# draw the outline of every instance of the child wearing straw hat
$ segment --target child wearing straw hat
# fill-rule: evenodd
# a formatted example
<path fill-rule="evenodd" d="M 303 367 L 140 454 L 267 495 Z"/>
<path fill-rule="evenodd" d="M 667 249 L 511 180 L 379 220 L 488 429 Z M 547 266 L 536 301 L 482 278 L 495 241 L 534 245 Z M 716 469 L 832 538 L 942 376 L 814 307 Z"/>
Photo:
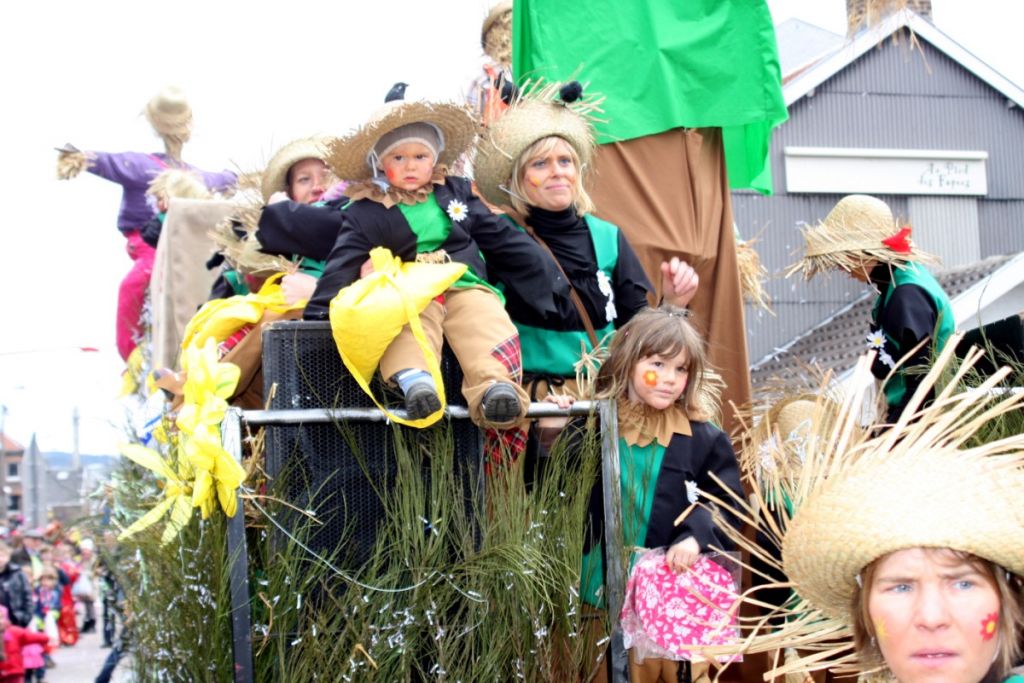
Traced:
<path fill-rule="evenodd" d="M 474 422 L 504 429 L 515 424 L 525 413 L 528 398 L 520 385 L 522 367 L 518 335 L 503 307 L 504 297 L 487 279 L 503 282 L 506 291 L 527 299 L 540 316 L 551 318 L 558 314 L 557 297 L 567 294 L 564 282 L 560 284 L 533 240 L 491 213 L 473 193 L 467 179 L 447 176 L 447 168 L 471 146 L 477 125 L 465 107 L 392 99 L 366 125 L 332 144 L 329 163 L 337 176 L 353 181 L 346 192 L 351 199 L 342 215 L 342 227 L 321 278 L 304 314 L 307 319 L 326 319 L 331 300 L 343 288 L 356 281 L 371 249 L 384 246 L 403 261 L 464 263 L 468 266 L 463 276 L 423 310 L 419 317 L 436 359 L 439 355 L 443 338 L 452 347 L 464 374 L 463 392 Z M 420 345 L 407 324 L 385 351 L 379 365 L 382 376 L 400 387 L 410 419 L 417 419 L 437 413 L 442 404 Z"/>
<path fill-rule="evenodd" d="M 976 389 L 956 388 L 983 353 L 972 350 L 938 402 L 925 407 L 920 397 L 906 405 L 913 418 L 881 433 L 863 430 L 858 413 L 863 391 L 848 398 L 833 423 L 811 423 L 802 465 L 775 483 L 793 503 L 793 511 L 777 520 L 768 495 L 756 486 L 750 502 L 738 498 L 730 505 L 781 548 L 781 563 L 769 551 L 744 544 L 781 570 L 788 580 L 778 585 L 793 588 L 800 599 L 780 608 L 768 619 L 750 624 L 751 632 L 733 647 L 755 652 L 798 646 L 802 655 L 777 664 L 765 677 L 827 669 L 839 674 L 868 674 L 905 683 L 932 681 L 974 683 L 1024 680 L 1010 673 L 1020 661 L 1024 616 L 1024 433 L 996 439 L 984 435 L 992 423 L 1011 418 L 1022 409 L 1024 395 L 995 395 L 988 391 L 1009 373 L 1005 368 Z M 932 387 L 953 362 L 955 342 L 950 344 L 921 383 Z M 863 358 L 855 373 L 868 375 L 868 365 Z M 753 591 L 745 599 L 764 604 Z"/>
<path fill-rule="evenodd" d="M 155 214 L 145 197 L 149 185 L 160 173 L 172 168 L 194 171 L 200 174 L 207 188 L 214 192 L 233 188 L 238 178 L 232 171 L 215 172 L 201 171 L 182 161 L 181 152 L 191 133 L 192 112 L 183 92 L 177 87 L 166 87 L 147 103 L 144 113 L 154 130 L 163 139 L 165 151 L 161 153 L 80 151 L 70 144 L 58 149 L 57 175 L 61 179 L 72 179 L 83 170 L 120 185 L 123 191 L 117 226 L 127 240 L 126 249 L 134 264 L 119 286 L 116 337 L 118 351 L 126 361 L 141 335 L 141 313 L 155 257 L 155 250 L 143 241 L 139 230 Z"/>
<path fill-rule="evenodd" d="M 822 222 L 803 231 L 806 247 L 804 259 L 789 268 L 788 275 L 800 270 L 808 280 L 820 271 L 840 270 L 860 281 L 874 286 L 880 292 L 872 313 L 872 326 L 866 337 L 868 347 L 877 351 L 872 371 L 876 378 L 883 380 L 888 423 L 897 421 L 918 385 L 932 357 L 943 349 L 955 326 L 955 320 L 949 299 L 939 283 L 921 264 L 935 261 L 933 257 L 919 250 L 910 239 L 911 227 L 897 224 L 888 205 L 873 196 L 851 195 L 841 199 Z"/>

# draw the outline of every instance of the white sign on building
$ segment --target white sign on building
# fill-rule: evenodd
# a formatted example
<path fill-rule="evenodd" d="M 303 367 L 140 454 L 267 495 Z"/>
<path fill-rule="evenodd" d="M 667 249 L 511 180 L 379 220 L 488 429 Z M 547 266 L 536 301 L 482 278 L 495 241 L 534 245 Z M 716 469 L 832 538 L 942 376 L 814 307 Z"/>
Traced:
<path fill-rule="evenodd" d="M 986 161 L 989 153 L 982 151 L 873 149 L 840 148 L 785 147 L 784 152 L 787 193 L 834 193 L 839 194 L 862 193 L 921 195 L 972 195 L 979 196 L 987 194 Z"/>

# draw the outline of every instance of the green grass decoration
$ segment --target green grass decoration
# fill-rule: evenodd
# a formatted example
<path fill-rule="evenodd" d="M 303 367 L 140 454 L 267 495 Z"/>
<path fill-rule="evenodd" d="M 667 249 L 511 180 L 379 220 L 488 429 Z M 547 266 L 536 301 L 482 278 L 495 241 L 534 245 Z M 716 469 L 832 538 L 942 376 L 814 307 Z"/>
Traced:
<path fill-rule="evenodd" d="M 267 493 L 246 501 L 255 676 L 257 681 L 563 681 L 591 669 L 593 617 L 580 606 L 578 592 L 583 526 L 590 488 L 600 465 L 600 436 L 591 429 L 581 459 L 555 448 L 541 483 L 526 492 L 520 465 L 497 469 L 486 478 L 486 494 L 470 484 L 454 458 L 451 430 L 443 426 L 419 432 L 392 427 L 388 439 L 394 450 L 394 486 L 376 488 L 385 508 L 384 521 L 369 560 L 361 567 L 351 566 L 344 542 L 330 557 L 318 557 L 305 547 L 318 522 L 291 509 L 278 498 L 294 472 L 267 483 Z M 144 532 L 127 544 L 139 569 L 127 572 L 129 602 L 135 611 L 135 671 L 142 681 L 230 681 L 232 674 L 226 519 L 221 514 L 201 523 L 197 514 L 176 541 L 161 548 L 158 533 Z M 118 521 L 126 527 L 162 494 L 141 469 L 129 463 L 120 469 Z M 325 505 L 320 482 L 309 482 L 309 509 Z M 337 424 L 340 434 L 353 448 L 359 445 L 344 424 Z"/>

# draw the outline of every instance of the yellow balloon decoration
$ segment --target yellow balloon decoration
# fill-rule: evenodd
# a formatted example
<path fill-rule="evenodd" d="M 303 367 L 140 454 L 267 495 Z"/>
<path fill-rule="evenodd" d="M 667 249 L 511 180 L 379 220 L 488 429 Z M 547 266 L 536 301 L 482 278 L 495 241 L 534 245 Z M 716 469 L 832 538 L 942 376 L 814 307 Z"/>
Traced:
<path fill-rule="evenodd" d="M 215 506 L 215 495 L 226 515 L 231 518 L 236 512 L 236 491 L 244 480 L 245 472 L 238 461 L 222 447 L 220 427 L 228 407 L 227 400 L 233 393 L 239 380 L 240 369 L 233 364 L 219 362 L 217 342 L 213 337 L 207 337 L 202 347 L 187 347 L 182 362 L 189 372 L 184 385 L 184 402 L 178 414 L 176 423 L 181 433 L 180 442 L 185 459 L 196 472 L 192 492 L 192 505 L 200 508 L 204 518 L 209 517 Z"/>
<path fill-rule="evenodd" d="M 419 320 L 419 315 L 435 297 L 443 293 L 464 274 L 468 266 L 460 263 L 404 263 L 386 248 L 378 247 L 369 252 L 375 272 L 341 290 L 331 302 L 329 315 L 334 339 L 344 364 L 360 386 L 392 421 L 414 427 L 426 427 L 438 421 L 444 413 L 445 397 L 439 362 L 432 352 Z M 384 352 L 407 323 L 424 354 L 441 402 L 441 408 L 429 416 L 415 420 L 401 418 L 384 408 L 373 394 L 369 384 Z"/>
<path fill-rule="evenodd" d="M 185 461 L 179 460 L 177 471 L 171 467 L 158 452 L 137 444 L 122 444 L 121 451 L 124 456 L 160 476 L 163 480 L 164 499 L 121 533 L 119 539 L 124 540 L 151 526 L 157 522 L 170 510 L 170 517 L 162 535 L 161 542 L 165 544 L 172 540 L 188 522 L 192 513 L 192 487 L 190 482 L 194 475 Z"/>
<path fill-rule="evenodd" d="M 190 371 L 185 358 L 188 348 L 201 348 L 210 337 L 221 343 L 247 324 L 254 324 L 260 321 L 265 311 L 283 313 L 292 310 L 304 308 L 307 302 L 302 300 L 289 305 L 285 300 L 285 295 L 278 281 L 285 274 L 279 273 L 267 279 L 258 293 L 212 300 L 203 305 L 186 326 L 181 347 L 183 370 Z"/>

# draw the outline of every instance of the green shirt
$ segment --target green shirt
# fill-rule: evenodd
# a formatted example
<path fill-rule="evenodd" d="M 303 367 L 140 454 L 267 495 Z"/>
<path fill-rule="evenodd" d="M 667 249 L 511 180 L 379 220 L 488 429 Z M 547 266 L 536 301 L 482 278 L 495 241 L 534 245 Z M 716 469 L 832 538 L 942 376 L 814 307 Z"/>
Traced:
<path fill-rule="evenodd" d="M 518 80 L 538 77 L 563 81 L 576 76 L 593 92 L 607 96 L 597 126 L 599 144 L 658 134 L 679 127 L 722 127 L 729 182 L 734 189 L 751 188 L 769 194 L 772 186 L 768 153 L 772 128 L 788 118 L 781 87 L 781 75 L 773 23 L 765 0 L 646 0 L 639 2 L 592 0 L 582 3 L 559 0 L 515 0 L 513 19 L 513 72 Z"/>
<path fill-rule="evenodd" d="M 656 483 L 666 449 L 656 441 L 646 446 L 629 446 L 621 438 L 619 442 L 620 466 L 620 481 L 622 501 L 622 525 L 624 544 L 627 549 L 644 545 L 655 494 Z M 601 608 L 605 606 L 604 594 L 598 591 L 604 586 L 604 571 L 602 553 L 603 541 L 592 546 L 589 552 L 583 556 L 581 571 L 581 596 L 585 603 Z"/>
<path fill-rule="evenodd" d="M 411 206 L 403 204 L 397 204 L 417 239 L 417 253 L 437 252 L 447 240 L 451 231 L 451 221 L 448 215 L 439 205 L 435 196 L 432 192 L 426 200 Z M 505 301 L 503 294 L 485 280 L 477 275 L 470 267 L 451 287 L 466 288 L 476 286 L 484 287 L 494 292 L 504 305 Z M 469 216 L 464 220 L 472 220 Z"/>

